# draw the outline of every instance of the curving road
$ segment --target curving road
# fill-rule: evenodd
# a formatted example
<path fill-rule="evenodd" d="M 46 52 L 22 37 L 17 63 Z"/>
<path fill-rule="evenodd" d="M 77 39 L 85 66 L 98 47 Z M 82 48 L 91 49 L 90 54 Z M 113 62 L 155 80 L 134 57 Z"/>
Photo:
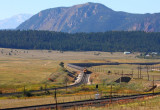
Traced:
<path fill-rule="evenodd" d="M 73 87 L 80 86 L 82 84 L 87 84 L 88 82 L 88 80 L 89 74 L 85 74 L 84 71 L 83 73 L 84 67 L 73 65 L 75 64 L 68 64 L 67 66 L 71 68 L 76 69 L 78 71 L 80 71 L 80 74 L 79 74 L 77 79 L 73 84 L 66 86 L 54 88 L 41 90 L 33 90 L 29 92 L 33 93 L 45 91 L 53 90 L 58 89 L 56 90 L 61 89 L 72 88 Z M 23 92 L 17 92 L 13 93 L 8 93 L 0 94 L 0 96 L 5 96 L 16 95 L 23 94 Z"/>
<path fill-rule="evenodd" d="M 90 82 L 89 81 L 90 74 L 86 74 L 83 72 L 84 68 L 84 67 L 88 67 L 102 65 L 117 65 L 124 64 L 139 65 L 151 65 L 160 64 L 160 62 L 156 62 L 142 63 L 121 63 L 115 62 L 113 63 L 71 63 L 67 65 L 69 67 L 77 70 L 81 72 L 80 73 L 76 81 L 74 81 L 76 82 L 72 84 L 67 86 L 54 88 L 43 90 L 34 90 L 29 92 L 34 93 L 44 91 L 46 91 L 58 89 L 63 89 L 70 88 L 74 87 L 79 86 L 82 84 L 86 84 Z M 5 96 L 14 95 L 23 94 L 23 92 L 18 92 L 14 93 L 10 93 L 0 94 L 0 96 Z"/>

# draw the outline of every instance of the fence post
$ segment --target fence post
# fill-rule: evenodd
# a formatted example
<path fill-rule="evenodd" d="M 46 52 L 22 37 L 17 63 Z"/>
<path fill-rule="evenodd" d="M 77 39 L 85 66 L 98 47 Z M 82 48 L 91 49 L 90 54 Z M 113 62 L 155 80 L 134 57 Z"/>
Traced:
<path fill-rule="evenodd" d="M 47 87 L 47 84 L 45 84 L 45 94 L 47 91 L 46 92 Z"/>
<path fill-rule="evenodd" d="M 23 93 L 25 96 L 26 91 L 25 86 L 24 87 Z"/>
<path fill-rule="evenodd" d="M 110 96 L 110 103 L 112 103 L 112 86 L 111 84 Z"/>
<path fill-rule="evenodd" d="M 132 79 L 133 77 L 133 68 L 132 70 Z"/>

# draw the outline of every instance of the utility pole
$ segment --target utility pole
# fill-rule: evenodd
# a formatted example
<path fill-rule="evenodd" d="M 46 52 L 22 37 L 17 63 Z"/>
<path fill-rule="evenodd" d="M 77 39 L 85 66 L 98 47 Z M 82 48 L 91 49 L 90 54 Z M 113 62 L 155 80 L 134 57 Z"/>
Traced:
<path fill-rule="evenodd" d="M 122 78 L 123 76 L 123 69 L 122 71 Z"/>
<path fill-rule="evenodd" d="M 154 93 L 154 75 L 153 77 L 153 95 Z"/>
<path fill-rule="evenodd" d="M 138 67 L 138 80 L 139 78 L 139 65 Z"/>
<path fill-rule="evenodd" d="M 149 78 L 148 69 L 148 65 L 146 65 L 147 71 L 148 80 L 149 82 Z"/>
<path fill-rule="evenodd" d="M 55 89 L 55 96 L 54 96 L 56 104 L 56 110 L 58 110 L 57 103 L 57 98 L 56 94 L 57 96 L 56 91 L 56 87 Z"/>
<path fill-rule="evenodd" d="M 141 69 L 142 69 L 140 65 L 140 80 L 142 78 L 141 75 Z"/>

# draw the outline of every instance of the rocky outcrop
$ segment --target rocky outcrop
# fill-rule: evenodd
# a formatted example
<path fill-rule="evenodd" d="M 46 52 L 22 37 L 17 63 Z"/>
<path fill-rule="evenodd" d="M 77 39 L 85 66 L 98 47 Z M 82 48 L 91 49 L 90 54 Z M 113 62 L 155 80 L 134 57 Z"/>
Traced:
<path fill-rule="evenodd" d="M 17 29 L 24 30 L 40 30 L 59 31 L 72 33 L 77 32 L 98 32 L 113 31 L 117 30 L 122 31 L 120 30 L 131 31 L 156 31 L 160 31 L 160 15 L 159 13 L 153 14 L 134 14 L 123 12 L 118 12 L 111 9 L 101 4 L 93 3 L 85 3 L 87 4 L 83 4 L 70 7 L 63 7 L 55 8 L 44 10 L 38 13 L 17 27 Z"/>

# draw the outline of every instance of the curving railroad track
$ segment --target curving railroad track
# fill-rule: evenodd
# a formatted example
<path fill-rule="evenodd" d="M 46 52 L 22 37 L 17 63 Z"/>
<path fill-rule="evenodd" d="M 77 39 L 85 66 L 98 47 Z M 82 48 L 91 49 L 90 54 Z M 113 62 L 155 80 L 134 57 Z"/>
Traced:
<path fill-rule="evenodd" d="M 156 95 L 160 95 L 160 91 L 159 93 L 155 93 L 143 94 L 134 95 L 119 97 L 114 97 L 106 98 L 96 99 L 80 101 L 76 101 L 63 103 L 58 103 L 59 108 L 60 107 L 64 107 L 79 106 L 83 105 L 103 103 L 104 104 L 110 103 L 116 101 L 123 100 L 134 99 L 146 97 Z M 33 93 L 40 92 L 48 90 L 63 89 L 75 87 L 87 82 L 88 78 L 88 74 L 83 71 L 84 69 L 85 68 L 81 66 L 90 67 L 88 66 L 106 65 L 106 62 L 105 64 L 103 63 L 93 64 L 93 63 L 88 64 L 86 63 L 82 64 L 78 63 L 80 64 L 68 64 L 67 66 L 69 67 L 77 70 L 81 72 L 80 73 L 78 80 L 76 80 L 74 84 L 62 87 L 55 88 L 43 90 L 38 90 L 30 91 Z M 53 103 L 53 104 L 38 105 L 34 106 L 19 107 L 15 108 L 7 108 L 3 110 L 31 110 L 40 109 L 55 108 L 56 106 L 57 105 Z M 0 94 L 0 96 L 14 95 L 21 94 L 24 92 L 17 92 L 15 93 L 14 93 Z M 149 65 L 151 65 L 154 63 L 149 63 Z M 144 65 L 144 64 L 145 63 L 141 64 Z M 111 65 L 110 63 L 109 65 Z M 113 65 L 115 65 L 114 63 Z M 147 65 L 146 63 L 145 65 Z M 117 63 L 116 64 L 117 66 Z"/>
<path fill-rule="evenodd" d="M 67 107 L 77 106 L 81 106 L 99 104 L 106 104 L 118 101 L 123 101 L 131 99 L 135 99 L 147 97 L 151 96 L 158 95 L 160 94 L 160 92 L 158 93 L 151 94 L 153 93 L 146 94 L 130 95 L 131 96 L 116 97 L 107 98 L 95 99 L 89 100 L 77 101 L 62 103 L 58 103 L 57 106 L 60 107 L 64 108 Z M 56 104 L 54 103 L 52 104 L 39 105 L 33 106 L 20 107 L 12 108 L 8 108 L 2 110 L 30 110 L 45 109 L 52 109 L 56 108 Z"/>

